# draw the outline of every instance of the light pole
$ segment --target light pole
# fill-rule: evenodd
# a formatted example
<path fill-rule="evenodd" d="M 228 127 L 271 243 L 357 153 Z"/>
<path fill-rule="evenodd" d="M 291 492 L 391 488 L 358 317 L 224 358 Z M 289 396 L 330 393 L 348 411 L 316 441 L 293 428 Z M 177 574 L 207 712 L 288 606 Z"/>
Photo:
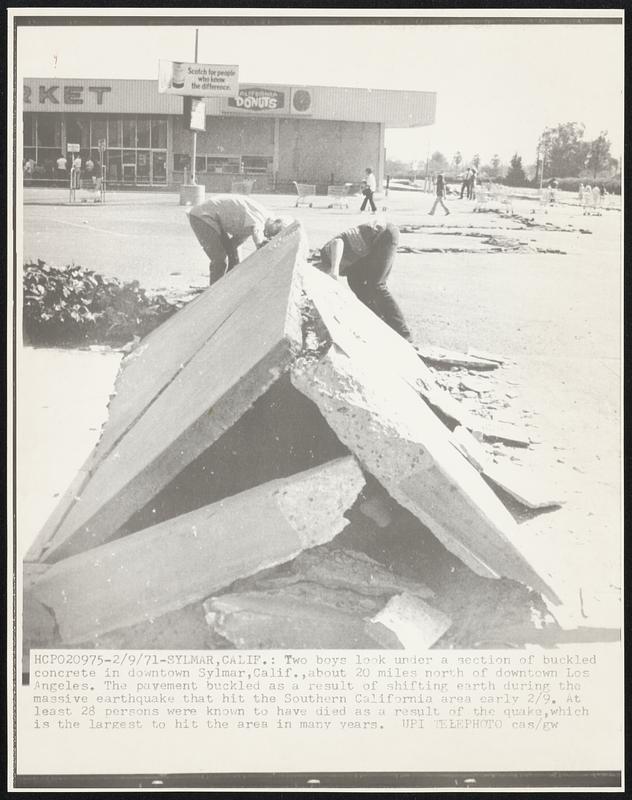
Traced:
<path fill-rule="evenodd" d="M 194 186 L 196 183 L 196 161 L 197 139 L 197 132 L 194 128 L 192 132 L 193 136 L 192 143 L 192 152 L 191 177 L 191 182 Z M 196 27 L 195 34 L 195 46 L 194 63 L 198 64 L 198 39 L 199 29 Z"/>

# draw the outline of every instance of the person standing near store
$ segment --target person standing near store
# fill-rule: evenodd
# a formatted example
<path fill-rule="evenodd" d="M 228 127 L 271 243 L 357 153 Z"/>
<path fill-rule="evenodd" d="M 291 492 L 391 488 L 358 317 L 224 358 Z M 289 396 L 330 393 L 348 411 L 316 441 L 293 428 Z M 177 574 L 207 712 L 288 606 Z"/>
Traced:
<path fill-rule="evenodd" d="M 58 178 L 63 179 L 67 178 L 67 160 L 63 153 L 56 159 L 57 174 Z"/>
<path fill-rule="evenodd" d="M 213 284 L 239 263 L 239 247 L 251 237 L 257 249 L 265 244 L 291 222 L 290 218 L 274 218 L 271 212 L 255 201 L 246 196 L 218 194 L 193 207 L 189 213 L 189 221 L 195 235 L 209 259 L 209 284 Z"/>
<path fill-rule="evenodd" d="M 364 199 L 361 206 L 360 211 L 364 211 L 368 203 L 371 208 L 371 213 L 376 213 L 376 207 L 373 199 L 373 195 L 376 190 L 376 179 L 370 167 L 365 170 L 365 177 L 362 183 L 362 192 L 364 196 Z"/>
<path fill-rule="evenodd" d="M 335 279 L 341 276 L 346 277 L 350 288 L 361 302 L 401 336 L 412 343 L 412 336 L 399 306 L 390 293 L 386 283 L 392 268 L 399 240 L 399 229 L 391 223 L 385 225 L 367 223 L 345 230 L 325 244 L 320 250 L 320 267 Z"/>
<path fill-rule="evenodd" d="M 470 195 L 470 180 L 471 170 L 472 169 L 468 168 L 464 175 L 460 195 L 460 199 L 463 199 L 463 195 L 467 193 L 468 200 Z"/>
<path fill-rule="evenodd" d="M 78 153 L 74 158 L 72 162 L 72 166 L 74 179 L 74 184 L 75 188 L 79 188 L 80 184 L 82 161 L 80 154 Z"/>
<path fill-rule="evenodd" d="M 437 205 L 440 204 L 444 210 L 446 215 L 451 214 L 444 202 L 446 191 L 445 181 L 443 173 L 438 173 L 436 180 L 436 190 L 435 188 L 436 197 L 429 215 L 434 215 Z"/>

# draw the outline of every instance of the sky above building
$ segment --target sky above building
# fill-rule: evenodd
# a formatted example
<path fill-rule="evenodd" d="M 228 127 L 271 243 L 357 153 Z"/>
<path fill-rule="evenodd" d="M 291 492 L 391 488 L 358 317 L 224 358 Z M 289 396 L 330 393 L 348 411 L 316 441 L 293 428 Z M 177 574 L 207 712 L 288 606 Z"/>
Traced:
<path fill-rule="evenodd" d="M 373 25 L 290 25 L 220 26 L 210 23 L 199 28 L 199 62 L 239 65 L 241 82 L 322 85 L 430 91 L 437 92 L 437 122 L 431 127 L 386 131 L 387 158 L 424 162 L 428 152 L 442 151 L 450 160 L 458 150 L 466 163 L 477 152 L 486 163 L 496 154 L 506 163 L 516 151 L 526 163 L 534 162 L 538 138 L 545 127 L 568 121 L 584 122 L 588 140 L 607 129 L 614 156 L 618 158 L 623 148 L 623 31 L 621 25 L 458 25 L 420 25 L 382 25 L 377 15 Z M 20 77 L 97 78 L 158 78 L 158 59 L 193 61 L 195 30 L 194 26 L 31 26 L 18 28 L 18 65 Z M 249 16 L 264 14 L 258 9 Z"/>

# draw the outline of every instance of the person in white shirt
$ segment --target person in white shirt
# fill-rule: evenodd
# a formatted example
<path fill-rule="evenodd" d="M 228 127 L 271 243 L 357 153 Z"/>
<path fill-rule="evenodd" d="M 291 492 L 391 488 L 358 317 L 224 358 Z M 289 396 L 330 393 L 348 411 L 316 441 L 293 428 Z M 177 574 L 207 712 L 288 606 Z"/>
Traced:
<path fill-rule="evenodd" d="M 62 154 L 56 161 L 56 165 L 57 169 L 58 177 L 62 178 L 66 178 L 67 165 L 67 161 L 66 157 Z"/>
<path fill-rule="evenodd" d="M 367 203 L 370 204 L 372 213 L 376 213 L 376 207 L 373 198 L 373 194 L 376 190 L 376 179 L 370 168 L 365 169 L 365 177 L 362 186 L 362 192 L 364 196 L 364 199 L 360 209 L 361 212 L 365 210 Z"/>
<path fill-rule="evenodd" d="M 240 262 L 238 248 L 251 237 L 257 249 L 265 244 L 292 221 L 284 218 L 274 218 L 266 208 L 248 197 L 230 194 L 225 195 L 217 194 L 190 210 L 189 221 L 195 235 L 209 259 L 209 284 L 213 284 Z"/>

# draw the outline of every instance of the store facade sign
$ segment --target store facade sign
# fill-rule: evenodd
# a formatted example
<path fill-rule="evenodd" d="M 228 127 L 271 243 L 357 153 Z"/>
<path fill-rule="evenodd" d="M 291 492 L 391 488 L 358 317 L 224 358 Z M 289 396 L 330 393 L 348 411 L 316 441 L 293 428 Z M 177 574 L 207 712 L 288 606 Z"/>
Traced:
<path fill-rule="evenodd" d="M 112 92 L 112 86 L 61 85 L 53 82 L 49 84 L 40 84 L 36 86 L 24 84 L 23 89 L 23 102 L 26 107 L 35 106 L 83 105 L 85 101 L 93 99 L 99 107 L 104 104 L 104 97 Z"/>
<path fill-rule="evenodd" d="M 158 89 L 159 93 L 199 97 L 231 97 L 237 94 L 239 90 L 237 65 L 216 65 L 160 60 L 159 65 Z"/>
<path fill-rule="evenodd" d="M 230 109 L 237 109 L 246 111 L 261 112 L 268 112 L 273 111 L 277 112 L 286 110 L 286 104 L 287 92 L 274 89 L 270 89 L 259 87 L 242 87 L 236 96 L 228 98 L 227 104 Z"/>

